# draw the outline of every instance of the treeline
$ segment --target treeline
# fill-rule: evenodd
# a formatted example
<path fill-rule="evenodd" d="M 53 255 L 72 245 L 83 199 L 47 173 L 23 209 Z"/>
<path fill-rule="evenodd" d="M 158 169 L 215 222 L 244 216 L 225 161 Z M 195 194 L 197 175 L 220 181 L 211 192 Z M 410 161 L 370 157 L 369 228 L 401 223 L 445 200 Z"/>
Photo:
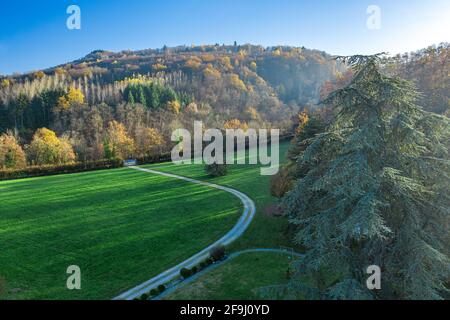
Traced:
<path fill-rule="evenodd" d="M 418 51 L 395 56 L 384 60 L 383 67 L 392 74 L 397 75 L 405 79 L 413 81 L 422 95 L 419 99 L 419 103 L 427 110 L 440 114 L 444 114 L 450 117 L 450 83 L 449 79 L 450 69 L 450 43 L 444 43 L 437 46 L 432 46 Z"/>
<path fill-rule="evenodd" d="M 166 48 L 159 50 L 147 50 L 136 52 L 113 53 L 102 51 L 95 51 L 81 60 L 54 68 L 25 75 L 1 78 L 0 87 L 0 131 L 15 128 L 21 133 L 27 129 L 33 131 L 39 127 L 52 125 L 51 109 L 57 99 L 72 87 L 81 91 L 88 105 L 106 104 L 113 107 L 122 103 L 135 102 L 150 108 L 158 108 L 169 100 L 180 102 L 180 106 L 172 105 L 172 109 L 181 109 L 193 102 L 204 107 L 206 112 L 225 121 L 231 118 L 240 118 L 244 114 L 249 118 L 253 117 L 261 122 L 273 122 L 284 121 L 306 104 L 313 105 L 318 102 L 318 93 L 323 82 L 334 77 L 339 67 L 326 53 L 302 48 L 264 48 L 256 46 L 216 46 Z M 131 87 L 128 79 L 138 79 L 143 82 L 148 81 L 155 84 L 134 83 Z M 173 100 L 175 93 L 179 97 Z M 255 116 L 255 110 L 260 114 Z"/>

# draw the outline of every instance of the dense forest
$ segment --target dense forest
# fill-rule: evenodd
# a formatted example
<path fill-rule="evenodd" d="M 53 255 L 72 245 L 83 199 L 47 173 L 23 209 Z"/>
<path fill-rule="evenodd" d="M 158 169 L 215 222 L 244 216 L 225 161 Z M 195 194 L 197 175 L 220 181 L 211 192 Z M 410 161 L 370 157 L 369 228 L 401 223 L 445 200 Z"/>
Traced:
<path fill-rule="evenodd" d="M 332 91 L 345 85 L 352 77 L 352 70 L 325 52 L 296 47 L 269 47 L 236 44 L 231 46 L 222 45 L 166 47 L 154 50 L 112 52 L 97 50 L 74 62 L 27 74 L 0 77 L 0 168 L 20 168 L 26 165 L 63 164 L 68 162 L 145 156 L 166 151 L 170 148 L 170 133 L 180 127 L 191 129 L 194 120 L 202 120 L 207 127 L 221 128 L 230 127 L 279 128 L 285 133 L 291 132 L 297 124 L 298 114 L 304 110 L 315 113 L 326 122 L 333 118 L 331 106 L 318 103 Z M 442 114 L 449 114 L 448 43 L 410 54 L 397 56 L 383 60 L 382 64 L 385 71 L 417 82 L 424 108 Z"/>
<path fill-rule="evenodd" d="M 257 46 L 214 46 L 167 48 L 134 52 L 127 51 L 115 53 L 98 50 L 72 63 L 33 73 L 2 78 L 0 92 L 0 132 L 8 132 L 8 142 L 15 141 L 27 150 L 36 139 L 39 129 L 46 128 L 73 147 L 73 153 L 79 161 L 96 160 L 111 156 L 121 157 L 142 156 L 158 149 L 170 147 L 170 133 L 177 128 L 191 128 L 194 119 L 203 121 L 206 126 L 221 128 L 226 126 L 279 127 L 288 131 L 292 125 L 292 118 L 302 107 L 317 105 L 322 84 L 326 81 L 332 81 L 344 68 L 323 52 L 301 48 L 265 48 Z M 27 163 L 32 164 L 43 163 L 27 151 Z M 14 167 L 13 162 L 3 160 L 2 167 Z M 49 157 L 45 163 L 60 164 Z"/>

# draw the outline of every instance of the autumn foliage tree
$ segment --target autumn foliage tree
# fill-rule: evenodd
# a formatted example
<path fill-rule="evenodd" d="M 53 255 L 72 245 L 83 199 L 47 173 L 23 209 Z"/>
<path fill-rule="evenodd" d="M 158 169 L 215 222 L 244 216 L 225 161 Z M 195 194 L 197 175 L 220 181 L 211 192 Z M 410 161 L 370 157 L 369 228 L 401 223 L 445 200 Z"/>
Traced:
<path fill-rule="evenodd" d="M 0 135 L 0 169 L 15 169 L 24 168 L 26 165 L 26 158 L 25 153 L 22 148 L 18 143 L 15 136 L 11 132 L 7 132 L 7 133 Z"/>
<path fill-rule="evenodd" d="M 138 129 L 138 133 L 136 137 L 136 153 L 140 156 L 149 156 L 156 152 L 159 147 L 163 144 L 163 138 L 159 131 L 153 128 L 143 128 L 139 130 Z"/>
<path fill-rule="evenodd" d="M 37 130 L 33 137 L 33 139 L 27 150 L 28 151 L 28 155 L 32 163 L 36 165 L 43 165 L 48 164 L 59 165 L 74 162 L 76 158 L 76 156 L 68 139 L 64 137 L 60 138 L 57 137 L 55 132 L 46 128 L 42 128 Z"/>
<path fill-rule="evenodd" d="M 128 134 L 124 125 L 114 120 L 109 122 L 105 139 L 104 144 L 104 152 L 105 158 L 115 158 L 126 159 L 133 155 L 135 149 L 135 145 L 134 141 Z"/>
<path fill-rule="evenodd" d="M 79 89 L 72 87 L 70 87 L 67 93 L 59 98 L 58 101 L 58 107 L 61 109 L 66 110 L 73 106 L 74 105 L 78 104 L 79 105 L 84 103 L 84 97 L 83 93 Z"/>
<path fill-rule="evenodd" d="M 224 129 L 235 129 L 233 130 L 241 129 L 246 132 L 249 128 L 247 123 L 238 119 L 232 119 L 227 121 L 226 121 L 223 126 Z"/>

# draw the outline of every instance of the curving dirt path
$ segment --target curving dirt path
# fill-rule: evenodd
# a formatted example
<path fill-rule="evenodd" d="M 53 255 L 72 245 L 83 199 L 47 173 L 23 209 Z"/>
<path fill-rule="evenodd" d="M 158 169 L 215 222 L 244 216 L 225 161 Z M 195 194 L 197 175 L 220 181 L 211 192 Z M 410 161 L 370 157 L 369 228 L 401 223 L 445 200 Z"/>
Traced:
<path fill-rule="evenodd" d="M 137 167 L 129 167 L 132 169 L 154 174 L 160 175 L 210 187 L 231 193 L 240 199 L 244 207 L 242 215 L 234 227 L 225 235 L 220 239 L 209 246 L 188 259 L 141 284 L 117 296 L 112 300 L 132 300 L 151 290 L 159 285 L 167 283 L 179 277 L 179 273 L 182 268 L 191 268 L 210 256 L 208 255 L 211 249 L 218 245 L 228 245 L 240 237 L 248 227 L 254 217 L 256 209 L 253 201 L 248 196 L 241 192 L 234 189 L 207 182 L 197 180 L 185 177 L 159 171 Z"/>

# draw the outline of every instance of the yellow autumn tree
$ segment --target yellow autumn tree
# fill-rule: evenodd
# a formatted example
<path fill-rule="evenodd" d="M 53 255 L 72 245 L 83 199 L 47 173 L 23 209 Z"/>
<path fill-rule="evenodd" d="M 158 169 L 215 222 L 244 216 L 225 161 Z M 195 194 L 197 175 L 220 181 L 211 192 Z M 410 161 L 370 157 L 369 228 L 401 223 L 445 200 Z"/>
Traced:
<path fill-rule="evenodd" d="M 281 56 L 282 52 L 281 48 L 278 48 L 272 52 L 272 55 L 275 56 Z"/>
<path fill-rule="evenodd" d="M 206 79 L 211 80 L 217 80 L 221 78 L 221 74 L 220 71 L 219 71 L 212 66 L 212 64 L 208 64 L 206 68 L 203 71 L 203 73 Z"/>
<path fill-rule="evenodd" d="M 298 135 L 301 133 L 308 122 L 309 121 L 309 117 L 307 111 L 305 110 L 301 112 L 300 112 L 297 117 L 298 119 L 298 125 L 296 129 L 296 135 Z"/>
<path fill-rule="evenodd" d="M 123 124 L 114 120 L 109 122 L 105 139 L 104 148 L 105 158 L 113 158 L 126 159 L 132 156 L 135 150 L 135 146 L 134 141 L 128 134 Z"/>
<path fill-rule="evenodd" d="M 211 54 L 205 54 L 201 56 L 201 59 L 205 62 L 210 63 L 208 62 L 213 62 L 215 60 L 215 56 Z"/>
<path fill-rule="evenodd" d="M 34 73 L 34 77 L 37 79 L 42 79 L 45 75 L 46 74 L 42 71 L 38 71 Z"/>
<path fill-rule="evenodd" d="M 230 77 L 230 81 L 232 86 L 239 90 L 246 91 L 247 89 L 246 85 L 245 84 L 239 77 L 237 74 L 232 74 Z"/>
<path fill-rule="evenodd" d="M 241 121 L 238 119 L 232 119 L 225 122 L 223 128 L 226 129 L 233 129 L 237 130 L 238 129 L 242 129 L 243 131 L 247 131 L 248 129 L 248 125 L 245 121 Z"/>
<path fill-rule="evenodd" d="M 136 139 L 136 151 L 139 156 L 149 156 L 153 153 L 162 145 L 164 141 L 162 136 L 157 129 L 151 128 L 141 128 L 138 132 Z"/>
<path fill-rule="evenodd" d="M 195 56 L 193 56 L 185 62 L 185 67 L 196 70 L 199 69 L 202 63 L 202 60 L 199 58 Z"/>
<path fill-rule="evenodd" d="M 65 95 L 60 97 L 58 100 L 58 108 L 66 110 L 72 106 L 75 105 L 83 104 L 84 102 L 84 96 L 80 89 L 74 88 L 75 87 L 70 87 L 68 91 Z"/>
<path fill-rule="evenodd" d="M 58 165 L 70 163 L 75 161 L 76 156 L 68 139 L 64 137 L 60 138 L 57 137 L 55 132 L 46 128 L 42 128 L 37 130 L 29 147 L 28 148 L 28 155 L 32 163 L 38 165 L 51 164 Z"/>
<path fill-rule="evenodd" d="M 179 114 L 181 109 L 181 105 L 179 101 L 175 100 L 168 102 L 166 108 L 173 113 L 178 115 Z"/>
<path fill-rule="evenodd" d="M 26 167 L 26 160 L 25 153 L 22 148 L 18 143 L 15 137 L 12 133 L 8 132 L 0 135 L 0 169 L 18 169 Z"/>
<path fill-rule="evenodd" d="M 167 70 L 167 66 L 164 66 L 166 65 L 159 63 L 155 63 L 157 64 L 152 65 L 152 70 L 156 72 L 165 70 L 166 68 Z"/>
<path fill-rule="evenodd" d="M 67 73 L 66 70 L 60 67 L 59 67 L 55 69 L 54 72 L 55 75 L 62 75 Z"/>
<path fill-rule="evenodd" d="M 6 88 L 10 86 L 11 83 L 9 79 L 5 78 L 6 79 L 2 79 L 1 82 L 1 86 L 2 88 Z"/>
<path fill-rule="evenodd" d="M 226 56 L 221 59 L 221 61 L 222 67 L 227 71 L 231 71 L 233 68 L 231 64 L 231 62 L 230 57 Z"/>

